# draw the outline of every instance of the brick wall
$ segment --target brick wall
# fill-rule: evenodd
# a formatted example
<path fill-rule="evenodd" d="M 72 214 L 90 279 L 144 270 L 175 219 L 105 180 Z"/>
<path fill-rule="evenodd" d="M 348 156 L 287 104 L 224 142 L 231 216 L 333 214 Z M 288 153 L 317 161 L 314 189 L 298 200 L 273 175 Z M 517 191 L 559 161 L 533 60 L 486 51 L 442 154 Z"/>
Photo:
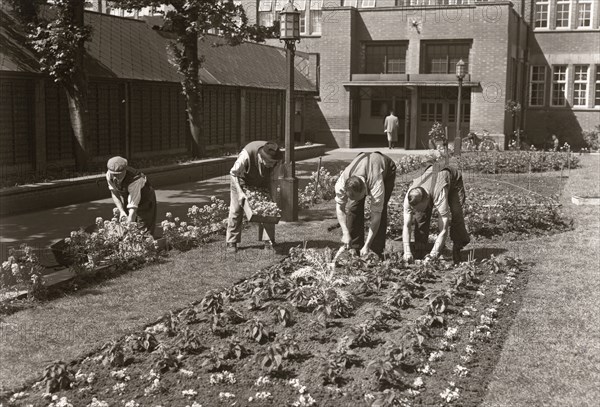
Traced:
<path fill-rule="evenodd" d="M 600 106 L 594 106 L 593 97 L 593 92 L 595 85 L 595 74 L 600 64 L 600 36 L 597 30 L 573 31 L 534 31 L 531 37 L 529 65 L 546 66 L 545 100 L 543 106 L 537 107 L 527 107 L 525 127 L 529 142 L 539 145 L 544 144 L 554 132 L 562 142 L 567 142 L 573 147 L 585 147 L 580 132 L 591 130 L 600 123 Z M 567 65 L 568 69 L 567 78 L 567 105 L 563 107 L 551 106 L 552 78 L 552 65 Z M 573 107 L 573 89 L 574 65 L 586 65 L 590 67 L 588 82 L 588 105 Z"/>
<path fill-rule="evenodd" d="M 350 81 L 351 73 L 360 73 L 360 44 L 365 41 L 408 40 L 407 61 L 407 73 L 420 73 L 421 42 L 425 40 L 450 39 L 472 39 L 470 60 L 472 79 L 481 83 L 481 87 L 472 89 L 471 96 L 471 129 L 478 131 L 486 129 L 493 133 L 504 133 L 506 124 L 504 106 L 506 96 L 509 53 L 507 38 L 515 20 L 509 22 L 511 6 L 507 1 L 472 6 L 406 8 L 368 9 L 332 8 L 323 10 L 323 25 L 321 37 L 303 38 L 297 46 L 298 50 L 320 53 L 320 99 L 307 114 L 307 138 L 312 133 L 316 141 L 343 146 L 350 146 L 350 92 L 341 83 Z"/>

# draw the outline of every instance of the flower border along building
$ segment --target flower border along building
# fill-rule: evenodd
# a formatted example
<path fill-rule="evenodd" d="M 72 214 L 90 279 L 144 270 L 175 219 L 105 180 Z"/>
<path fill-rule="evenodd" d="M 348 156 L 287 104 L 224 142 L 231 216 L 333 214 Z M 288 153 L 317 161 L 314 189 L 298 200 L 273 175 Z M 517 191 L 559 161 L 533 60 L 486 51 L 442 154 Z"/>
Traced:
<path fill-rule="evenodd" d="M 392 108 L 400 119 L 400 146 L 409 149 L 427 148 L 428 131 L 436 120 L 447 127 L 450 140 L 455 137 L 457 114 L 458 82 L 455 71 L 457 62 L 462 59 L 466 63 L 467 74 L 462 83 L 461 114 L 461 133 L 463 137 L 470 131 L 481 133 L 486 130 L 504 146 L 516 128 L 524 129 L 529 143 L 542 147 L 553 132 L 576 147 L 582 144 L 581 133 L 600 123 L 600 59 L 599 0 L 489 1 L 461 0 L 295 0 L 294 4 L 301 13 L 302 38 L 296 49 L 317 56 L 316 75 L 320 96 L 303 100 L 304 133 L 308 139 L 342 147 L 384 146 L 383 119 Z M 271 24 L 286 1 L 242 0 L 250 21 Z M 523 108 L 514 117 L 504 109 L 507 101 L 518 101 Z"/>

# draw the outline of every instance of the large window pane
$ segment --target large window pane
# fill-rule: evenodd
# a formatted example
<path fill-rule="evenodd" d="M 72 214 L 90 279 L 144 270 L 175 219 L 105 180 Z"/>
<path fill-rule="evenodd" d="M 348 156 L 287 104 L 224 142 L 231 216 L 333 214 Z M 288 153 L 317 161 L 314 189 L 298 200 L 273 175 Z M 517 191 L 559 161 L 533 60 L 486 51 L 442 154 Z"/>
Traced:
<path fill-rule="evenodd" d="M 468 43 L 430 43 L 425 45 L 424 73 L 437 74 L 452 74 L 456 72 L 456 65 L 461 59 L 465 64 L 465 69 L 468 73 L 468 61 L 470 46 Z"/>

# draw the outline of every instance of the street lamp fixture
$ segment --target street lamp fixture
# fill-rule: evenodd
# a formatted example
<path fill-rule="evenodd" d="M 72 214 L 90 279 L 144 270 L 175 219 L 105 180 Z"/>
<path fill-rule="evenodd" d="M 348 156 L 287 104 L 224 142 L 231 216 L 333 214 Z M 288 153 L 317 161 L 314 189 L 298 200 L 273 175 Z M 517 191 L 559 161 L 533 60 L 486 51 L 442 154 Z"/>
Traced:
<path fill-rule="evenodd" d="M 286 92 L 285 148 L 285 156 L 283 172 L 283 176 L 279 178 L 280 192 L 280 203 L 282 211 L 282 217 L 284 221 L 298 221 L 298 181 L 295 175 L 294 146 L 294 61 L 296 42 L 300 40 L 300 13 L 293 5 L 291 0 L 283 7 L 280 13 L 280 40 L 285 42 L 287 67 L 288 69 Z"/>
<path fill-rule="evenodd" d="M 458 80 L 458 92 L 456 116 L 456 131 L 454 143 L 455 149 L 454 148 L 455 154 L 460 155 L 462 142 L 461 135 L 461 112 L 462 90 L 463 79 L 465 78 L 466 74 L 466 64 L 461 58 L 456 65 L 456 76 Z"/>

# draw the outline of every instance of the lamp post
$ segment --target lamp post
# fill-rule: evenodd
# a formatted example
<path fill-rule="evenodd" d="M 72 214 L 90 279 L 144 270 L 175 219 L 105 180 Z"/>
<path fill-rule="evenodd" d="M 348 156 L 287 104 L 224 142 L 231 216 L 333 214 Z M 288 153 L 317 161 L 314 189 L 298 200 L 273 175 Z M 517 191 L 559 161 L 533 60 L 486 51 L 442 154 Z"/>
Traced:
<path fill-rule="evenodd" d="M 282 210 L 282 217 L 284 221 L 297 221 L 298 217 L 298 181 L 295 175 L 294 146 L 294 140 L 293 136 L 294 128 L 294 65 L 295 43 L 300 40 L 300 13 L 293 5 L 292 1 L 290 0 L 284 7 L 280 13 L 280 40 L 285 42 L 287 66 L 288 70 L 288 83 L 286 89 L 286 109 L 285 132 L 285 155 L 283 177 L 279 177 L 279 183 L 281 190 L 280 199 L 280 203 Z"/>
<path fill-rule="evenodd" d="M 454 143 L 455 147 L 455 154 L 460 155 L 462 145 L 461 134 L 461 110 L 462 90 L 462 86 L 463 80 L 466 74 L 465 64 L 462 58 L 456 65 L 456 74 L 458 81 L 458 89 L 456 125 L 456 131 Z"/>

